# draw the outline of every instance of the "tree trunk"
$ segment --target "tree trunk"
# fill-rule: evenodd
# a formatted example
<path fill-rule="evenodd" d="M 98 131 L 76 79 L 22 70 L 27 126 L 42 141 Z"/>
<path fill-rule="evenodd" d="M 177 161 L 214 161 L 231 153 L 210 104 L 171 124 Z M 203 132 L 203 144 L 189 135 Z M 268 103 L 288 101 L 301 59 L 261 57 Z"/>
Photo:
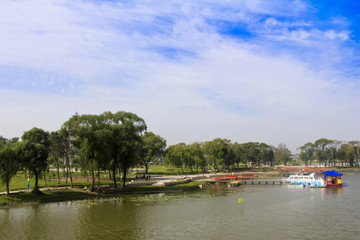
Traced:
<path fill-rule="evenodd" d="M 94 189 L 95 185 L 95 179 L 94 172 L 95 171 L 91 170 L 92 174 L 92 189 Z"/>
<path fill-rule="evenodd" d="M 113 175 L 114 187 L 116 188 L 117 187 L 116 176 L 116 167 L 115 167 L 111 170 L 113 170 Z"/>
<path fill-rule="evenodd" d="M 36 169 L 34 169 L 35 180 L 35 184 L 34 189 L 36 192 L 38 189 L 38 173 Z"/>
<path fill-rule="evenodd" d="M 117 162 L 116 153 L 114 156 L 114 165 L 112 171 L 113 169 L 113 177 L 114 185 L 115 189 L 117 187 L 116 176 L 116 170 L 118 165 Z"/>
<path fill-rule="evenodd" d="M 126 180 L 126 169 L 124 166 L 123 173 L 123 188 L 127 187 L 126 186 L 125 184 Z"/>
<path fill-rule="evenodd" d="M 100 188 L 100 169 L 98 167 L 98 188 Z"/>
<path fill-rule="evenodd" d="M 60 170 L 59 172 L 60 167 L 59 160 L 58 163 L 57 172 L 58 180 L 58 184 L 60 184 Z"/>
<path fill-rule="evenodd" d="M 44 169 L 44 181 L 45 185 L 47 185 L 46 180 L 46 169 Z"/>
<path fill-rule="evenodd" d="M 68 175 L 66 167 L 66 162 L 64 165 L 64 171 L 65 179 L 65 183 L 67 186 Z"/>
<path fill-rule="evenodd" d="M 9 182 L 11 181 L 7 180 L 6 183 L 6 187 L 7 195 L 9 196 L 10 195 L 9 190 Z"/>
<path fill-rule="evenodd" d="M 70 166 L 68 164 L 68 175 L 70 179 L 71 187 L 73 187 L 72 174 Z"/>
<path fill-rule="evenodd" d="M 145 174 L 148 174 L 148 164 L 144 164 L 146 168 L 146 170 Z"/>

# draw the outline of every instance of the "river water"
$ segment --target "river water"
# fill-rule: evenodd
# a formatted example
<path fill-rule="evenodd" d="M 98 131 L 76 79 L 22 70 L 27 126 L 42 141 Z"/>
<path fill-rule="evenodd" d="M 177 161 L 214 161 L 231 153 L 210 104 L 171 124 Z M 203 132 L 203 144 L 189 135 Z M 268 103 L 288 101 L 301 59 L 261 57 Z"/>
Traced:
<path fill-rule="evenodd" d="M 0 239 L 268 239 L 284 240 L 295 239 L 360 239 L 360 173 L 349 173 L 343 176 L 344 187 L 340 189 L 305 189 L 300 186 L 278 185 L 248 185 L 231 188 L 224 186 L 210 186 L 200 191 L 183 193 L 139 195 L 127 195 L 115 198 L 109 198 L 92 201 L 72 201 L 57 203 L 50 203 L 6 209 L 0 209 Z M 244 199 L 240 204 L 237 199 Z"/>

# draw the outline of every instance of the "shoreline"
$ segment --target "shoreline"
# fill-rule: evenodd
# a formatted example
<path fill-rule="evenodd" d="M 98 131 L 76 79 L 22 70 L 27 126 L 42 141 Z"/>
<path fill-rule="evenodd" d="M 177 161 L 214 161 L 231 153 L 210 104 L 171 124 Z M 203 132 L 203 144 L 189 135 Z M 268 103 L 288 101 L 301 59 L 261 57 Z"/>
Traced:
<path fill-rule="evenodd" d="M 187 191 L 194 191 L 202 189 L 198 186 L 206 183 L 202 182 L 191 182 L 191 184 L 181 184 L 170 186 L 129 186 L 124 189 L 122 188 L 101 188 L 97 191 L 91 192 L 77 188 L 71 188 L 67 187 L 63 189 L 54 189 L 44 190 L 39 194 L 35 194 L 31 192 L 21 192 L 13 193 L 9 195 L 0 195 L 0 209 L 5 209 L 24 206 L 33 205 L 44 203 L 58 202 L 82 200 L 88 199 L 113 197 L 117 196 L 135 194 L 146 194 L 169 193 L 175 193 Z"/>

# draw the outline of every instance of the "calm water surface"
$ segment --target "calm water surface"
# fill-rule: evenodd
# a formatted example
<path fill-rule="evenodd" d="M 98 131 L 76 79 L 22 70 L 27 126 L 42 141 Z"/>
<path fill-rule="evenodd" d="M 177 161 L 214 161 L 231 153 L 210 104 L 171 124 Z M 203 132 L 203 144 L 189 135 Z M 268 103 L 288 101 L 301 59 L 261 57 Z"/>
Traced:
<path fill-rule="evenodd" d="M 214 186 L 198 192 L 170 194 L 130 195 L 116 198 L 102 199 L 98 201 L 78 201 L 44 204 L 7 209 L 0 209 L 0 239 L 226 239 L 319 239 L 360 239 L 360 173 L 352 173 L 343 177 L 344 187 L 340 189 L 305 189 L 299 186 L 279 185 L 250 185 L 233 188 Z M 244 202 L 238 203 L 238 198 L 243 198 Z"/>

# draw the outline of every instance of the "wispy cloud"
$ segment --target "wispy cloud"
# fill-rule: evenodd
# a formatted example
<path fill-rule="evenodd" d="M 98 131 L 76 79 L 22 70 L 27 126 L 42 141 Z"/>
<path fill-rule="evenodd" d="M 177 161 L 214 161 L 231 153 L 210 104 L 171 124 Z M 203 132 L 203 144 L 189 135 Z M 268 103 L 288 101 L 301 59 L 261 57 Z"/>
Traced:
<path fill-rule="evenodd" d="M 81 113 L 125 110 L 135 112 L 146 119 L 150 129 L 167 138 L 169 143 L 202 141 L 217 137 L 226 137 L 236 141 L 264 141 L 274 145 L 280 142 L 286 142 L 294 149 L 307 141 L 322 137 L 348 139 L 357 138 L 360 132 L 355 120 L 359 117 L 354 108 L 359 99 L 359 90 L 356 53 L 358 49 L 350 20 L 340 15 L 321 19 L 311 1 L 278 1 L 274 2 L 257 0 L 229 1 L 78 1 L 57 0 L 51 1 L 12 1 L 4 0 L 0 9 L 0 31 L 2 35 L 0 42 L 0 87 L 3 100 L 0 104 L 2 111 L 8 118 L 0 120 L 0 134 L 11 137 L 36 125 L 54 131 L 77 110 Z"/>

